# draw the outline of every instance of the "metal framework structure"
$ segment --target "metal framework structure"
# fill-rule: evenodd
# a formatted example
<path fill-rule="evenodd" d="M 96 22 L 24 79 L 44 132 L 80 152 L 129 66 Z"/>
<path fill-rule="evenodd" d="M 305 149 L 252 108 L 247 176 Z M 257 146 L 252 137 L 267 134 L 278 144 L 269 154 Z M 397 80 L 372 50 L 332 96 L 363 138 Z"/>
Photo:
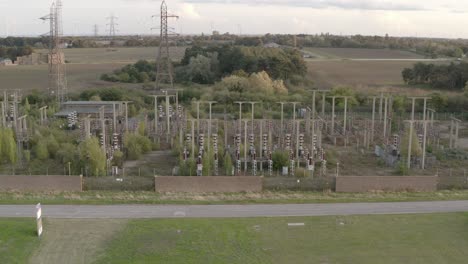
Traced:
<path fill-rule="evenodd" d="M 168 22 L 169 18 L 177 18 L 178 20 L 179 16 L 168 14 L 167 4 L 164 0 L 161 5 L 160 22 L 160 44 L 157 57 L 156 79 L 155 84 L 155 91 L 159 91 L 173 88 L 173 71 L 172 62 L 169 51 L 169 35 L 177 35 L 169 31 Z"/>
<path fill-rule="evenodd" d="M 107 17 L 108 21 L 109 19 L 109 24 L 106 25 L 110 28 L 109 29 L 108 34 L 110 38 L 114 38 L 116 35 L 116 31 L 118 31 L 115 27 L 119 25 L 116 22 L 116 20 L 119 18 L 112 14 L 111 13 L 110 17 Z"/>
<path fill-rule="evenodd" d="M 49 14 L 41 18 L 43 20 L 49 20 L 50 24 L 50 30 L 49 35 L 50 39 L 48 63 L 49 67 L 49 93 L 56 96 L 57 100 L 61 103 L 65 101 L 68 93 L 67 86 L 65 60 L 61 45 L 61 39 L 63 35 L 62 18 L 62 4 L 61 0 L 57 0 L 52 3 Z"/>

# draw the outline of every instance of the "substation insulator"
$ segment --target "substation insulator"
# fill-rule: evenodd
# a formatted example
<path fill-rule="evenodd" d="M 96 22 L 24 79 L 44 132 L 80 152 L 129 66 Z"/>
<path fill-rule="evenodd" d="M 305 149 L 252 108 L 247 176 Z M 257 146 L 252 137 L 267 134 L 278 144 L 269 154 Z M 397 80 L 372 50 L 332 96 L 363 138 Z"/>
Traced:
<path fill-rule="evenodd" d="M 253 176 L 256 176 L 257 172 L 257 161 L 254 159 L 252 163 L 252 168 Z"/>
<path fill-rule="evenodd" d="M 100 135 L 100 142 L 101 146 L 104 146 L 105 144 L 104 140 L 104 136 L 102 132 Z"/>
<path fill-rule="evenodd" d="M 237 146 L 240 146 L 241 142 L 241 135 L 239 134 L 238 133 L 235 137 L 235 142 Z"/>

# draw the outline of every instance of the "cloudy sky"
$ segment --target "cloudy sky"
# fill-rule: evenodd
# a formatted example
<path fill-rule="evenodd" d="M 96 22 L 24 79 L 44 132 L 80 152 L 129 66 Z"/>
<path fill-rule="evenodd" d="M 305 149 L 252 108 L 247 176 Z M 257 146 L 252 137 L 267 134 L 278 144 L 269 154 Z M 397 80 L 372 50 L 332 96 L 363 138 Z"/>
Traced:
<path fill-rule="evenodd" d="M 167 0 L 169 11 L 180 16 L 179 20 L 172 20 L 171 24 L 177 33 L 190 34 L 210 33 L 213 29 L 222 32 L 249 34 L 282 33 L 303 33 L 312 34 L 324 32 L 347 35 L 355 34 L 374 35 L 383 35 L 387 33 L 393 36 L 468 38 L 466 27 L 468 23 L 468 1 L 464 0 Z M 106 34 L 106 17 L 113 13 L 118 17 L 118 34 L 152 34 L 151 28 L 159 27 L 157 19 L 151 19 L 152 15 L 159 13 L 160 0 L 63 0 L 64 32 L 68 35 L 92 34 L 94 25 L 98 24 L 100 34 Z M 52 0 L 0 0 L 0 36 L 11 35 L 41 35 L 48 31 L 48 23 L 37 19 L 47 14 Z"/>

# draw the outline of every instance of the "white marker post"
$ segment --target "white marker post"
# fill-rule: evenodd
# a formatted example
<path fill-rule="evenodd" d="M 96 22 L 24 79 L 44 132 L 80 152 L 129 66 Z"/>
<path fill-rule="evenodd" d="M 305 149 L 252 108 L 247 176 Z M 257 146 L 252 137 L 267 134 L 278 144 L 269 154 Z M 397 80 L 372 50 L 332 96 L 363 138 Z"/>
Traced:
<path fill-rule="evenodd" d="M 36 206 L 36 213 L 37 227 L 37 231 L 38 237 L 40 237 L 43 231 L 42 220 L 42 212 L 41 205 L 39 202 Z"/>

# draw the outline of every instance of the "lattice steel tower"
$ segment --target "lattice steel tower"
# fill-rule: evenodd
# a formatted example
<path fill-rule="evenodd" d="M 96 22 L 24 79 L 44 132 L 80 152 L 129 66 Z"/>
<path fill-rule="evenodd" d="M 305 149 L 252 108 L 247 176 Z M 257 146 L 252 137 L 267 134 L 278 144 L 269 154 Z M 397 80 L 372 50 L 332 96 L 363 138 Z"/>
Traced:
<path fill-rule="evenodd" d="M 157 64 L 156 73 L 155 90 L 159 91 L 170 88 L 169 89 L 173 88 L 173 71 L 172 62 L 169 51 L 169 35 L 177 35 L 169 31 L 168 20 L 170 18 L 174 18 L 178 19 L 179 17 L 175 15 L 168 14 L 166 2 L 164 0 L 161 5 L 160 24 L 160 43 L 156 63 Z"/>
<path fill-rule="evenodd" d="M 119 18 L 112 14 L 111 15 L 111 16 L 107 18 L 109 20 L 109 24 L 107 24 L 109 27 L 109 36 L 110 38 L 114 38 L 116 35 L 116 31 L 119 31 L 116 28 L 117 25 L 116 20 Z"/>
<path fill-rule="evenodd" d="M 67 96 L 67 85 L 66 74 L 65 59 L 61 44 L 61 39 L 63 35 L 62 18 L 62 4 L 61 0 L 57 0 L 52 3 L 49 14 L 41 18 L 43 20 L 50 20 L 50 30 L 49 35 L 50 39 L 48 60 L 49 70 L 49 93 L 56 96 L 58 101 L 61 103 L 65 101 Z"/>

